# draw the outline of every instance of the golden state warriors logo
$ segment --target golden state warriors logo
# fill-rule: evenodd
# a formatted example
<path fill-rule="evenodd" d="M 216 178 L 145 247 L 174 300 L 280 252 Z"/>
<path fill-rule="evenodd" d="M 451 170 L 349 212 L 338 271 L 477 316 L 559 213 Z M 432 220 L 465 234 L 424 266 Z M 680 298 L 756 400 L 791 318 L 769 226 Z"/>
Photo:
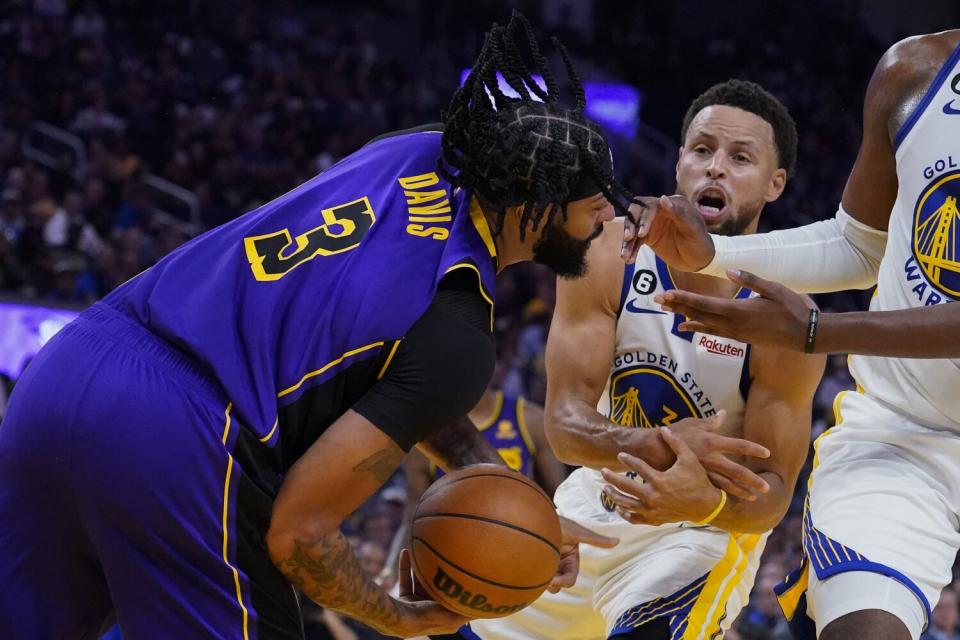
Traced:
<path fill-rule="evenodd" d="M 960 298 L 960 214 L 957 209 L 960 196 L 960 170 L 937 177 L 923 192 L 916 203 L 913 236 L 913 254 L 930 284 L 942 293 L 954 299 Z"/>
<path fill-rule="evenodd" d="M 649 428 L 671 424 L 677 420 L 700 415 L 692 398 L 670 373 L 654 367 L 640 366 L 618 372 L 611 380 L 610 393 L 611 421 L 622 426 Z"/>

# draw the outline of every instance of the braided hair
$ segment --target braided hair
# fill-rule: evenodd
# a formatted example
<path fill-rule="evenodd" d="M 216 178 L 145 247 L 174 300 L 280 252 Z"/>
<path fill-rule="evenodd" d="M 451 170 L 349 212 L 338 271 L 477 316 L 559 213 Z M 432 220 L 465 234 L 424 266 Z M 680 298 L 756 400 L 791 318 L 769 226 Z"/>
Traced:
<path fill-rule="evenodd" d="M 586 101 L 584 90 L 565 48 L 556 38 L 551 39 L 562 59 L 573 88 L 575 106 L 567 109 L 559 104 L 559 89 L 527 19 L 515 10 L 507 26 L 496 24 L 486 33 L 480 54 L 465 82 L 455 93 L 443 117 L 442 157 L 438 162 L 438 170 L 451 184 L 472 190 L 483 204 L 497 212 L 494 234 L 502 230 L 507 207 L 523 205 L 519 231 L 523 239 L 528 222 L 536 230 L 554 223 L 558 211 L 566 219 L 566 203 L 601 192 L 621 214 L 628 215 L 627 206 L 634 197 L 614 179 L 609 146 L 599 126 L 584 116 Z M 498 72 L 518 96 L 508 96 L 499 88 Z M 532 65 L 525 63 L 521 48 L 527 46 Z M 534 73 L 543 77 L 545 89 L 534 80 Z"/>

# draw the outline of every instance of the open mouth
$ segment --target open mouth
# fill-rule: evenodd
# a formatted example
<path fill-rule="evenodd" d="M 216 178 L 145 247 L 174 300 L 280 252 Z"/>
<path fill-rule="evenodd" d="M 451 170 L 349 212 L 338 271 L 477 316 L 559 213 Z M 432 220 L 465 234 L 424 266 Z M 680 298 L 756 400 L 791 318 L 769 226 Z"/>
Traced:
<path fill-rule="evenodd" d="M 698 209 L 703 217 L 709 222 L 721 218 L 726 211 L 728 203 L 726 193 L 721 189 L 714 187 L 708 187 L 699 193 L 695 201 Z"/>

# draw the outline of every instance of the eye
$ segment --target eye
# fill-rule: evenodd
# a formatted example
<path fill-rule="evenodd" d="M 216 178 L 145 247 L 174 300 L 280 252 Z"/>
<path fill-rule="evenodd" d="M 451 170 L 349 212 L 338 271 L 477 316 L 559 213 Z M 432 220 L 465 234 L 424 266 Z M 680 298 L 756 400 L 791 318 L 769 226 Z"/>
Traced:
<path fill-rule="evenodd" d="M 711 149 L 704 145 L 698 145 L 692 150 L 696 154 L 702 156 L 708 155 L 712 153 Z"/>
<path fill-rule="evenodd" d="M 733 158 L 735 162 L 743 164 L 750 163 L 751 161 L 750 157 L 743 153 L 739 153 L 735 155 L 734 154 Z"/>

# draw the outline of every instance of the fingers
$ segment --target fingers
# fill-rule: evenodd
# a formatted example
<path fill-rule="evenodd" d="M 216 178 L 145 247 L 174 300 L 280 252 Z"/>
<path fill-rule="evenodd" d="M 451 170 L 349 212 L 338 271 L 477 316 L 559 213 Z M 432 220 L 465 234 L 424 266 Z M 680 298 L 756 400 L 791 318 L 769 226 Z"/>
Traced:
<path fill-rule="evenodd" d="M 403 597 L 412 596 L 414 591 L 413 586 L 413 580 L 411 568 L 411 562 L 409 550 L 404 548 L 400 552 L 398 563 L 399 591 L 399 597 Z"/>
<path fill-rule="evenodd" d="M 643 491 L 644 484 L 634 480 L 623 474 L 613 472 L 605 468 L 600 471 L 604 480 L 614 487 L 627 494 L 633 496 L 640 495 Z M 643 479 L 647 482 L 654 482 L 655 475 L 651 475 L 649 479 Z M 652 472 L 657 475 L 660 472 Z"/>
<path fill-rule="evenodd" d="M 660 436 L 668 446 L 674 453 L 677 459 L 677 463 L 688 464 L 692 461 L 699 463 L 697 457 L 685 442 L 674 434 L 668 427 L 664 426 L 659 429 Z M 627 464 L 623 457 L 625 454 L 620 453 L 620 459 L 622 463 Z"/>
<path fill-rule="evenodd" d="M 743 302 L 749 302 L 749 300 L 734 300 L 697 294 L 687 291 L 676 289 L 671 290 L 654 296 L 654 301 L 661 305 L 664 310 L 689 316 L 699 318 L 705 314 L 711 314 L 724 317 L 729 317 L 739 309 Z"/>
<path fill-rule="evenodd" d="M 756 458 L 765 459 L 770 457 L 770 451 L 765 447 L 749 440 L 718 435 L 713 435 L 708 443 L 710 448 L 715 452 L 732 455 L 737 455 Z"/>
<path fill-rule="evenodd" d="M 611 548 L 615 546 L 619 543 L 619 539 L 597 533 L 567 518 L 561 517 L 560 518 L 564 544 L 580 544 L 580 543 L 603 548 Z"/>
<path fill-rule="evenodd" d="M 726 273 L 729 280 L 743 287 L 748 288 L 766 298 L 774 297 L 785 288 L 779 283 L 761 278 L 749 272 L 735 269 L 728 269 Z"/>
<path fill-rule="evenodd" d="M 625 452 L 618 453 L 618 460 L 628 468 L 633 471 L 646 482 L 651 482 L 659 473 L 643 460 Z M 620 478 L 624 477 L 619 474 L 612 474 Z"/>
<path fill-rule="evenodd" d="M 709 479 L 717 488 L 725 491 L 730 495 L 751 502 L 756 500 L 756 496 L 751 492 L 739 486 L 723 475 L 708 470 L 707 474 Z"/>
<path fill-rule="evenodd" d="M 759 475 L 747 468 L 731 461 L 722 456 L 711 456 L 702 461 L 705 468 L 729 479 L 737 487 L 732 491 L 727 491 L 747 500 L 754 500 L 756 495 L 767 493 L 770 487 Z"/>
<path fill-rule="evenodd" d="M 565 588 L 570 588 L 575 584 L 579 569 L 579 554 L 575 552 L 571 552 L 562 556 L 556 573 L 547 589 L 552 593 L 556 593 Z"/>

